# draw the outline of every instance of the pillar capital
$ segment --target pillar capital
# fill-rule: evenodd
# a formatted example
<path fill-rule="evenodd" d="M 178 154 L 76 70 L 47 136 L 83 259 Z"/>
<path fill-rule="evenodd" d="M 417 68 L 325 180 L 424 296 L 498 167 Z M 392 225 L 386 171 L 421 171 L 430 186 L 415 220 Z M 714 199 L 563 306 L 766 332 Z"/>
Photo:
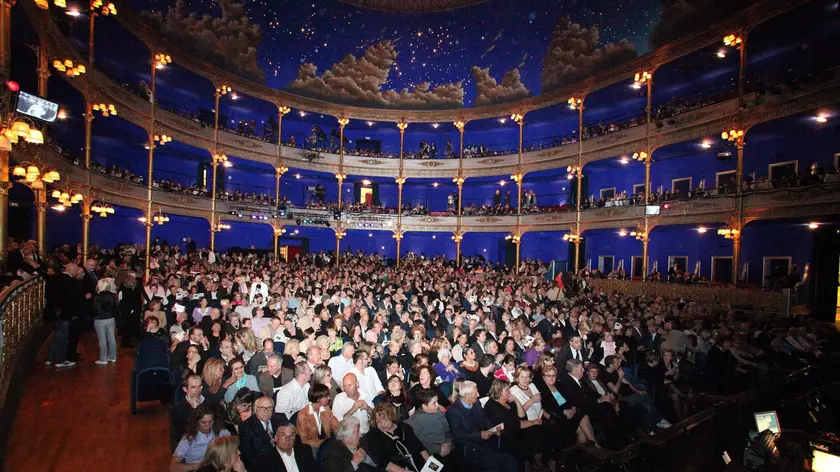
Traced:
<path fill-rule="evenodd" d="M 453 124 L 459 131 L 462 135 L 464 133 L 464 129 L 467 122 L 464 120 L 458 120 L 454 122 L 453 123 Z"/>
<path fill-rule="evenodd" d="M 407 180 L 407 178 L 401 176 L 394 179 L 397 185 L 401 188 Z"/>
<path fill-rule="evenodd" d="M 92 214 L 88 213 L 82 213 L 80 216 L 82 220 L 86 223 L 87 223 L 93 218 Z"/>
<path fill-rule="evenodd" d="M 285 174 L 289 170 L 288 167 L 282 166 L 277 166 L 275 167 L 276 175 L 278 178 Z"/>
<path fill-rule="evenodd" d="M 349 123 L 350 119 L 343 116 L 338 118 L 338 123 L 341 129 L 343 130 L 345 126 Z"/>
<path fill-rule="evenodd" d="M 524 125 L 524 120 L 525 112 L 513 112 L 511 115 L 511 120 L 517 123 L 520 127 Z"/>
<path fill-rule="evenodd" d="M 403 120 L 396 122 L 398 129 L 399 129 L 401 134 L 405 134 L 404 133 L 408 126 L 408 121 Z"/>
<path fill-rule="evenodd" d="M 347 174 L 340 173 L 336 173 L 335 176 L 339 183 L 343 182 L 347 177 Z"/>
<path fill-rule="evenodd" d="M 287 106 L 283 105 L 278 105 L 278 111 L 279 119 L 281 119 L 287 114 L 291 112 L 291 108 Z"/>
<path fill-rule="evenodd" d="M 464 183 L 467 177 L 460 175 L 452 179 L 454 184 L 455 182 L 460 189 Z"/>

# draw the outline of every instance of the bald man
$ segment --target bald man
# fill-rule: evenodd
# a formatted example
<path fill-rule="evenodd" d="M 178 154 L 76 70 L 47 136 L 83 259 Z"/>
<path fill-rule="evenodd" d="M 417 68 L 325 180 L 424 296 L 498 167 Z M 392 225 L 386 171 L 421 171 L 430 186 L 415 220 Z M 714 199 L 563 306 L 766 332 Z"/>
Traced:
<path fill-rule="evenodd" d="M 81 283 L 77 276 L 80 269 L 76 263 L 68 263 L 62 273 L 48 279 L 45 291 L 46 297 L 45 320 L 53 325 L 54 335 L 47 362 L 48 366 L 54 364 L 57 368 L 72 367 L 76 362 L 67 359 L 68 342 L 72 320 L 77 317 L 82 301 L 82 292 Z"/>
<path fill-rule="evenodd" d="M 247 470 L 258 470 L 259 457 L 275 447 L 275 436 L 278 426 L 286 420 L 280 415 L 274 413 L 274 401 L 269 397 L 261 397 L 255 401 L 254 414 L 241 424 L 239 428 L 241 458 Z"/>
<path fill-rule="evenodd" d="M 360 422 L 360 434 L 365 435 L 369 430 L 370 421 L 369 421 L 372 410 L 372 399 L 366 398 L 359 388 L 358 378 L 352 372 L 346 374 L 343 379 L 343 392 L 337 395 L 333 402 L 333 413 L 339 421 L 343 420 L 345 416 L 355 416 Z"/>

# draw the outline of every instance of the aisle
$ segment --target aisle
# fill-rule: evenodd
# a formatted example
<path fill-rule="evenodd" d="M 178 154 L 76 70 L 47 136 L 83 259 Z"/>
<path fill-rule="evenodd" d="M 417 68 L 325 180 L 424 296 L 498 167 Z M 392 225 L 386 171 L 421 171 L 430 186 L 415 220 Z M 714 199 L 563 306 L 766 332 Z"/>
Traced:
<path fill-rule="evenodd" d="M 133 471 L 166 471 L 169 462 L 168 445 L 169 429 L 166 408 L 159 403 L 140 403 L 137 415 L 132 417 L 129 410 L 129 380 L 133 363 L 133 349 L 120 349 L 117 363 L 101 366 L 94 364 L 98 354 L 97 340 L 93 333 L 88 333 L 80 341 L 81 360 L 76 366 L 59 370 L 44 365 L 50 341 L 41 349 L 37 358 L 31 365 L 25 389 L 8 443 L 2 470 L 12 472 L 34 471 L 43 472 L 76 472 L 108 470 Z"/>

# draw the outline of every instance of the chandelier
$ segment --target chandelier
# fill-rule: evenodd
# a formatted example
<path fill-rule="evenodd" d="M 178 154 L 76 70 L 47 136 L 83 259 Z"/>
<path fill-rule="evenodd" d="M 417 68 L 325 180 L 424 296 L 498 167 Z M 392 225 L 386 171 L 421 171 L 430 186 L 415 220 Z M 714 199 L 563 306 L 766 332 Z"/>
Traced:
<path fill-rule="evenodd" d="M 571 180 L 576 177 L 581 178 L 582 176 L 582 168 L 579 166 L 568 166 L 566 170 L 567 170 L 567 180 Z"/>
<path fill-rule="evenodd" d="M 91 206 L 91 211 L 99 214 L 99 216 L 104 218 L 108 216 L 107 215 L 115 213 L 115 209 L 109 204 L 104 202 L 94 202 Z"/>
<path fill-rule="evenodd" d="M 9 119 L 0 123 L 0 150 L 11 151 L 13 144 L 18 144 L 22 138 L 25 143 L 40 145 L 44 143 L 44 137 L 42 132 L 38 129 L 34 127 L 34 121 L 30 125 L 30 120 L 23 118 L 17 118 L 13 115 L 10 115 Z"/>
<path fill-rule="evenodd" d="M 164 213 L 160 208 L 153 216 L 152 220 L 154 224 L 161 225 L 170 221 L 170 218 L 166 215 Z"/>
<path fill-rule="evenodd" d="M 117 10 L 113 2 L 104 3 L 103 0 L 91 0 L 90 7 L 93 11 L 99 10 L 101 14 L 105 16 L 117 14 Z"/>
<path fill-rule="evenodd" d="M 744 131 L 742 130 L 730 129 L 732 130 L 722 132 L 721 137 L 726 140 L 731 142 L 736 141 L 744 137 Z"/>
<path fill-rule="evenodd" d="M 564 233 L 563 240 L 565 241 L 574 243 L 579 242 L 582 238 L 580 235 L 569 233 L 565 234 Z"/>
<path fill-rule="evenodd" d="M 154 58 L 153 62 L 156 69 L 161 69 L 167 65 L 173 63 L 170 55 L 162 53 L 154 54 Z"/>
<path fill-rule="evenodd" d="M 740 234 L 740 230 L 734 228 L 728 227 L 718 229 L 717 234 L 725 237 L 725 239 L 736 239 Z"/>
<path fill-rule="evenodd" d="M 154 137 L 154 141 L 158 143 L 162 146 L 166 144 L 167 143 L 172 141 L 172 137 L 165 134 L 160 134 L 162 135 L 155 135 Z"/>
<path fill-rule="evenodd" d="M 652 80 L 652 74 L 647 71 L 641 71 L 643 72 L 636 73 L 634 77 L 634 81 L 633 86 L 634 89 L 640 89 L 643 84 L 650 84 Z"/>
<path fill-rule="evenodd" d="M 69 59 L 60 60 L 58 59 L 53 61 L 53 67 L 57 70 L 65 73 L 69 77 L 76 77 L 82 74 L 86 73 L 86 67 L 82 64 L 74 65 L 74 62 Z"/>
<path fill-rule="evenodd" d="M 92 110 L 101 112 L 103 117 L 107 117 L 112 115 L 117 116 L 117 111 L 114 104 L 106 104 L 102 103 L 100 104 L 92 104 Z"/>
<path fill-rule="evenodd" d="M 13 176 L 21 178 L 34 189 L 43 189 L 45 184 L 53 183 L 61 179 L 59 172 L 47 166 L 43 166 L 37 162 L 23 162 L 13 168 Z"/>
<path fill-rule="evenodd" d="M 646 160 L 648 157 L 648 153 L 643 151 L 639 152 L 634 152 L 631 157 L 633 159 L 641 162 Z"/>
<path fill-rule="evenodd" d="M 59 204 L 69 208 L 74 204 L 82 202 L 84 200 L 84 196 L 80 193 L 71 188 L 68 187 L 63 189 L 57 189 L 53 190 L 51 196 L 54 198 L 58 199 Z"/>

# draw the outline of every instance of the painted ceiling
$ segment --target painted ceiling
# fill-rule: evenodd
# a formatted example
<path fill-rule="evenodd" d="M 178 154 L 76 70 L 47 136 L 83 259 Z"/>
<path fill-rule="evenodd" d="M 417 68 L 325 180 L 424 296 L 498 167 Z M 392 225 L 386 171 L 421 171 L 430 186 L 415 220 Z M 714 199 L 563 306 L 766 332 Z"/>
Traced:
<path fill-rule="evenodd" d="M 239 3 L 235 0 L 130 0 L 130 6 L 170 39 L 190 45 L 197 54 L 220 67 L 275 88 L 327 101 L 385 108 L 452 108 L 491 105 L 544 93 L 575 82 L 643 54 L 692 30 L 714 21 L 750 4 L 753 0 L 402 0 L 256 0 Z"/>

